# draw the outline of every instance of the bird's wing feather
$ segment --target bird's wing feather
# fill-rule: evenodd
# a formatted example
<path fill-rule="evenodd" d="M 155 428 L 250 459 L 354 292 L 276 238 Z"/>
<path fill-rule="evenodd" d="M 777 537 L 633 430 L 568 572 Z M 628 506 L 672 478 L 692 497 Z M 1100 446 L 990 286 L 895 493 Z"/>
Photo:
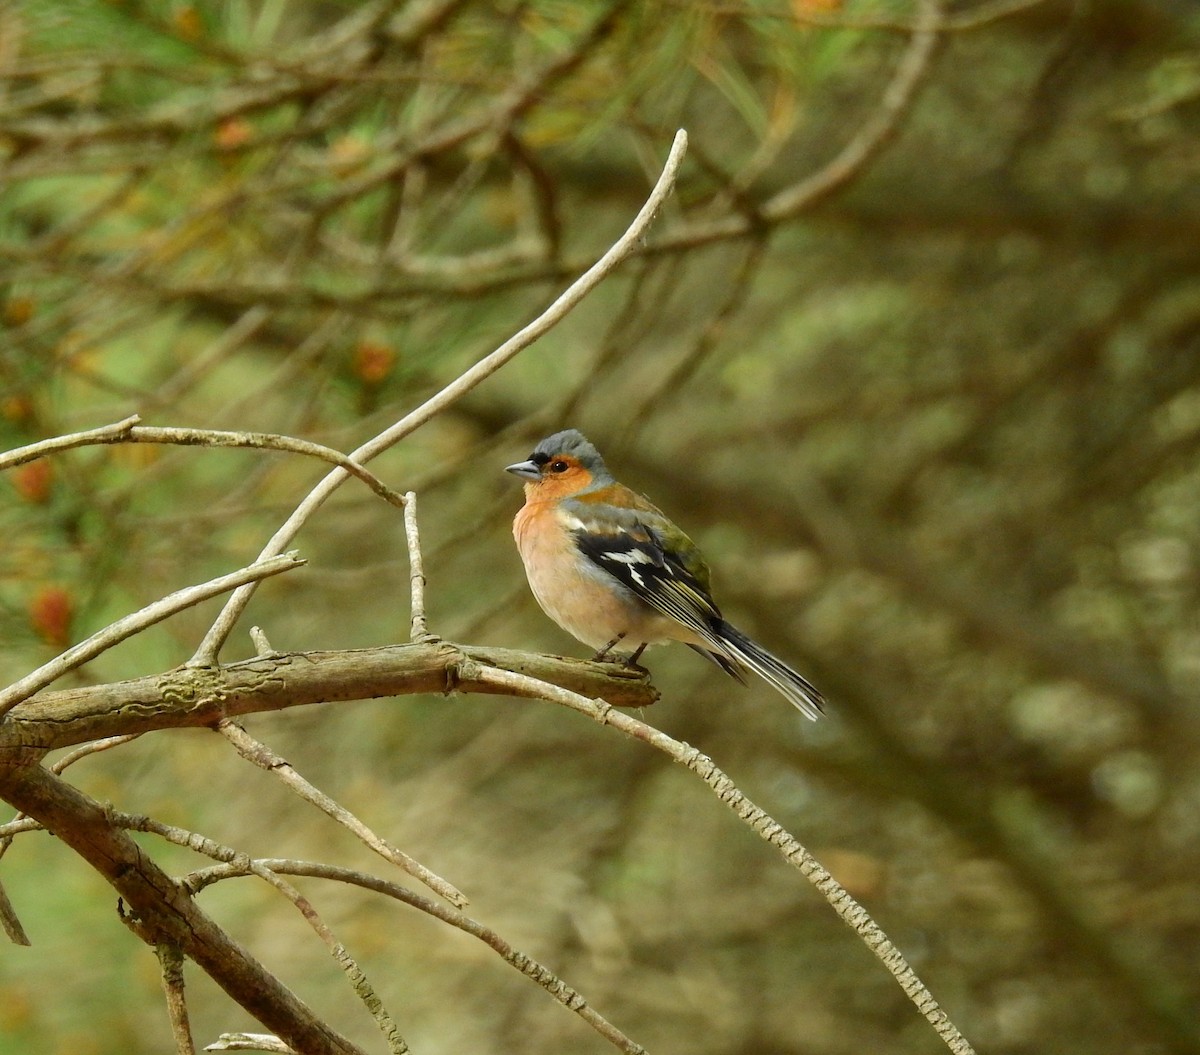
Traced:
<path fill-rule="evenodd" d="M 708 568 L 699 560 L 685 561 L 667 540 L 671 531 L 678 532 L 657 509 L 644 500 L 636 507 L 589 503 L 572 503 L 568 511 L 568 527 L 580 552 L 660 613 L 676 620 L 708 641 L 714 638 L 713 623 L 722 617 L 708 591 Z"/>

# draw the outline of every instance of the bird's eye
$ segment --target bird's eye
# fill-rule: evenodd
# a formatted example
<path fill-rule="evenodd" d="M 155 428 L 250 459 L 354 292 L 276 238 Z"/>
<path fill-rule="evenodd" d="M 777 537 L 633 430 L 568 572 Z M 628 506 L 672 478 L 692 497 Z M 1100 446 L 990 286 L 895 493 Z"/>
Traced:
<path fill-rule="evenodd" d="M 555 473 L 561 473 L 565 471 L 569 468 L 568 463 L 561 460 L 552 462 L 549 469 Z"/>

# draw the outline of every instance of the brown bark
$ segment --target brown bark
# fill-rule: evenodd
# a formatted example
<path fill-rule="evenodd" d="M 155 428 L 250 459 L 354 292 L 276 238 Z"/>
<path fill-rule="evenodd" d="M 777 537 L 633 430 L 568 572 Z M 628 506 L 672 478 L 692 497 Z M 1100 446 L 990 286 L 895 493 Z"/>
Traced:
<path fill-rule="evenodd" d="M 44 769 L 34 760 L 39 751 L 0 747 L 0 797 L 38 821 L 94 867 L 117 891 L 141 935 L 151 942 L 169 941 L 201 967 L 228 995 L 256 1019 L 303 1055 L 361 1055 L 360 1049 L 326 1025 L 320 1018 L 203 912 L 184 888 L 158 867 L 126 832 L 114 826 L 100 804 Z"/>
<path fill-rule="evenodd" d="M 42 693 L 15 708 L 0 725 L 0 750 L 18 747 L 41 751 L 67 747 L 106 737 L 164 729 L 215 725 L 221 718 L 321 702 L 456 691 L 497 694 L 503 691 L 479 678 L 480 668 L 491 666 L 523 673 L 620 707 L 646 707 L 659 698 L 644 672 L 612 663 L 597 663 L 502 649 L 437 642 L 388 646 L 370 649 L 279 654 L 214 668 L 181 668 L 128 681 Z"/>

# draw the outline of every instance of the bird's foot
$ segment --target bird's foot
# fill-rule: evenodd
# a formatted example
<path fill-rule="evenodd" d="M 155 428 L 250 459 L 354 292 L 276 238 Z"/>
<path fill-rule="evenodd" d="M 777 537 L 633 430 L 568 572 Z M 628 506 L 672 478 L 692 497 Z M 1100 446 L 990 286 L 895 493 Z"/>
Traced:
<path fill-rule="evenodd" d="M 610 651 L 623 640 L 626 635 L 623 631 L 616 636 L 603 647 L 597 651 L 593 658 L 593 662 L 601 662 L 605 661 L 614 662 L 620 662 L 620 657 L 609 657 Z"/>

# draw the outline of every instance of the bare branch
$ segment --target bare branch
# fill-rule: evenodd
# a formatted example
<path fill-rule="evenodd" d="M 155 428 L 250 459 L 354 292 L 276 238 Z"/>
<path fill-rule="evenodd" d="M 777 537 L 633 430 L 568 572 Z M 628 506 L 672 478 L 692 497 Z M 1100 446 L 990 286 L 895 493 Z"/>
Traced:
<path fill-rule="evenodd" d="M 38 442 L 0 455 L 0 472 L 49 454 L 84 446 L 130 443 L 276 450 L 304 455 L 337 465 L 366 484 L 378 495 L 398 508 L 403 508 L 403 497 L 351 458 L 336 450 L 313 442 L 279 434 L 167 427 L 141 426 L 138 414 L 111 425 Z"/>
<path fill-rule="evenodd" d="M 457 907 L 467 905 L 467 898 L 450 883 L 380 837 L 349 811 L 304 778 L 284 759 L 228 718 L 217 723 L 217 729 L 234 747 L 242 757 L 277 777 L 292 791 L 350 831 L 379 856 L 396 865 Z"/>
<path fill-rule="evenodd" d="M 29 760 L 29 751 L 0 749 L 0 796 L 39 822 L 88 863 L 115 889 L 143 929 L 155 933 L 156 941 L 171 940 L 239 1005 L 297 1050 L 309 1055 L 362 1055 L 360 1049 L 332 1029 L 202 911 L 185 889 L 154 863 L 125 830 L 121 830 L 101 804 Z"/>
<path fill-rule="evenodd" d="M 161 729 L 210 727 L 222 718 L 318 703 L 421 693 L 445 694 L 457 691 L 508 695 L 512 690 L 479 676 L 493 666 L 553 682 L 590 696 L 606 698 L 615 706 L 638 708 L 652 705 L 659 696 L 644 674 L 620 665 L 444 642 L 437 644 L 410 644 L 334 652 L 285 653 L 212 668 L 178 668 L 168 672 L 105 685 L 81 686 L 40 694 L 16 710 L 0 725 L 0 749 L 53 750 L 112 736 L 138 734 Z"/>
<path fill-rule="evenodd" d="M 542 314 L 424 403 L 388 429 L 354 451 L 350 457 L 357 462 L 366 462 L 411 433 L 470 391 L 556 325 L 638 245 L 672 188 L 687 145 L 687 134 L 681 129 L 676 136 L 663 171 L 646 202 L 626 231 L 602 257 L 569 286 Z M 345 480 L 345 472 L 338 470 L 326 476 L 303 501 L 267 544 L 259 558 L 278 554 L 293 538 L 306 521 Z M 253 588 L 247 586 L 232 595 L 188 665 L 193 666 L 214 666 L 221 647 L 253 594 Z"/>
<path fill-rule="evenodd" d="M 322 940 L 350 980 L 353 988 L 377 1022 L 387 1041 L 391 1055 L 404 1055 L 409 1049 L 364 973 L 324 922 L 311 903 L 296 888 L 260 862 L 200 834 L 154 820 L 148 816 L 118 813 L 114 811 L 109 816 L 117 827 L 155 834 L 174 844 L 185 847 L 236 868 L 238 874 L 250 874 L 262 879 L 286 897 L 297 909 Z M 202 888 L 185 881 L 183 886 L 192 897 Z"/>
<path fill-rule="evenodd" d="M 740 792 L 729 777 L 701 752 L 622 712 L 617 711 L 602 700 L 592 700 L 550 684 L 542 684 L 542 699 L 566 706 L 604 725 L 609 725 L 661 751 L 701 777 L 722 802 L 756 834 L 778 850 L 783 857 L 819 890 L 840 918 L 850 926 L 891 973 L 905 993 L 955 1055 L 975 1055 L 972 1047 L 950 1020 L 900 952 L 860 904 L 845 890 L 806 848 L 769 815 Z M 511 672 L 491 671 L 482 676 L 523 695 L 534 695 L 537 688 L 532 678 Z"/>
<path fill-rule="evenodd" d="M 18 814 L 14 819 L 0 826 L 0 838 L 3 842 L 0 849 L 6 849 L 16 835 L 29 831 L 43 830 L 43 826 L 37 821 L 22 814 Z"/>
<path fill-rule="evenodd" d="M 187 608 L 241 585 L 265 578 L 303 566 L 306 562 L 294 552 L 264 560 L 206 582 L 177 591 L 109 625 L 12 684 L 0 692 L 0 716 L 55 680 L 122 641 Z"/>
<path fill-rule="evenodd" d="M 109 737 L 82 746 L 59 759 L 49 767 L 51 773 L 60 774 L 67 768 L 85 757 L 117 747 L 137 739 L 140 734 L 129 734 Z"/>
<path fill-rule="evenodd" d="M 4 471 L 19 465 L 53 453 L 88 445 L 122 442 L 127 440 L 133 427 L 141 420 L 139 415 L 133 415 L 125 419 L 102 427 L 36 442 L 0 455 L 0 471 Z"/>
<path fill-rule="evenodd" d="M 281 859 L 256 859 L 197 833 L 141 815 L 114 812 L 110 814 L 113 824 L 132 830 L 152 833 L 170 842 L 219 861 L 220 865 L 194 871 L 183 879 L 182 885 L 193 896 L 208 886 L 227 879 L 253 875 L 279 886 L 270 876 L 277 874 L 303 875 L 353 884 L 394 898 L 484 941 L 508 962 L 585 1020 L 627 1055 L 645 1055 L 644 1049 L 624 1035 L 590 1007 L 580 994 L 564 983 L 544 966 L 513 947 L 495 932 L 460 912 L 399 885 L 370 874 L 320 863 Z"/>

